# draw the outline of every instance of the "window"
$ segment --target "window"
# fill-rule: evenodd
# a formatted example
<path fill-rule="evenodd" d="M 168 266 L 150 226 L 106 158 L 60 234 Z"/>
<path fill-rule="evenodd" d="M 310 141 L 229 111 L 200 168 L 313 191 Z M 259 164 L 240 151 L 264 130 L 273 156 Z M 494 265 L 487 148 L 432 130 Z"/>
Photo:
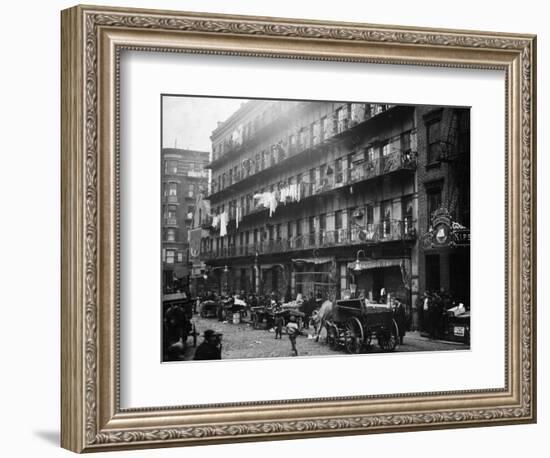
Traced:
<path fill-rule="evenodd" d="M 296 223 L 296 236 L 301 236 L 302 234 L 302 221 L 300 218 Z"/>
<path fill-rule="evenodd" d="M 392 210 L 392 206 L 391 201 L 384 201 L 381 206 L 382 214 L 382 236 L 387 237 L 391 235 L 391 224 Z"/>
<path fill-rule="evenodd" d="M 366 221 L 367 225 L 372 225 L 374 222 L 374 206 L 371 204 L 367 204 L 366 209 Z"/>
<path fill-rule="evenodd" d="M 375 151 L 373 147 L 371 146 L 366 149 L 366 159 L 367 163 L 373 163 L 375 159 Z"/>
<path fill-rule="evenodd" d="M 339 210 L 335 212 L 335 229 L 342 229 L 343 225 L 342 212 L 342 210 Z"/>
<path fill-rule="evenodd" d="M 299 133 L 299 147 L 303 149 L 307 148 L 307 133 L 306 129 L 301 129 Z"/>
<path fill-rule="evenodd" d="M 403 198 L 402 203 L 403 227 L 403 235 L 413 235 L 414 230 L 413 221 L 413 200 L 411 196 Z"/>
<path fill-rule="evenodd" d="M 348 127 L 349 115 L 348 117 L 349 108 L 349 104 L 337 110 L 338 129 L 338 133 L 340 133 L 347 129 Z"/>
<path fill-rule="evenodd" d="M 165 173 L 168 174 L 176 175 L 178 172 L 178 162 L 175 160 L 169 160 L 165 161 Z"/>
<path fill-rule="evenodd" d="M 326 229 L 326 214 L 320 214 L 319 217 L 319 239 L 320 243 L 323 243 L 325 237 Z"/>
<path fill-rule="evenodd" d="M 179 250 L 177 252 L 177 261 L 178 263 L 182 263 L 183 261 L 183 251 Z"/>
<path fill-rule="evenodd" d="M 170 205 L 166 207 L 165 214 L 165 218 L 168 219 L 175 219 L 176 217 L 176 207 L 172 205 Z"/>
<path fill-rule="evenodd" d="M 195 190 L 194 189 L 194 185 L 192 184 L 188 184 L 187 195 L 187 197 L 192 198 L 194 197 Z"/>
<path fill-rule="evenodd" d="M 168 195 L 173 197 L 177 196 L 177 183 L 169 183 L 168 186 Z"/>
<path fill-rule="evenodd" d="M 320 141 L 323 141 L 328 135 L 328 123 L 326 115 L 325 117 L 321 118 L 320 123 L 320 131 L 319 135 L 320 137 Z"/>
<path fill-rule="evenodd" d="M 316 181 L 315 172 L 315 168 L 311 168 L 309 172 L 309 180 L 310 184 L 314 184 Z"/>
<path fill-rule="evenodd" d="M 166 250 L 166 263 L 169 264 L 173 264 L 175 259 L 175 250 L 171 250 L 170 249 Z"/>
<path fill-rule="evenodd" d="M 404 154 L 411 151 L 411 133 L 410 131 L 402 134 L 400 140 L 401 146 L 401 150 Z"/>
<path fill-rule="evenodd" d="M 381 150 L 382 156 L 385 157 L 389 156 L 391 152 L 390 144 L 388 140 L 387 140 L 382 143 Z"/>
<path fill-rule="evenodd" d="M 320 131 L 320 126 L 318 122 L 314 122 L 311 127 L 311 134 L 312 144 L 315 145 L 319 142 L 320 138 L 320 134 L 319 129 Z"/>
<path fill-rule="evenodd" d="M 309 233 L 314 233 L 315 231 L 315 218 L 314 216 L 310 216 L 308 219 Z"/>
<path fill-rule="evenodd" d="M 275 239 L 278 241 L 282 240 L 281 239 L 281 224 L 277 224 L 275 228 Z"/>
<path fill-rule="evenodd" d="M 342 166 L 342 159 L 340 158 L 335 161 L 335 177 L 336 183 L 340 183 L 343 181 Z"/>
<path fill-rule="evenodd" d="M 292 222 L 288 222 L 287 225 L 287 238 L 290 239 L 292 238 L 293 234 L 292 226 Z"/>
<path fill-rule="evenodd" d="M 438 162 L 440 159 L 441 147 L 440 143 L 441 139 L 441 125 L 440 120 L 436 120 L 426 124 L 426 132 L 428 148 L 427 153 L 427 159 L 428 165 Z"/>
<path fill-rule="evenodd" d="M 442 198 L 441 187 L 434 187 L 427 190 L 427 203 L 428 209 L 427 207 L 428 212 L 427 219 L 428 219 L 427 224 L 429 230 L 431 225 L 431 221 L 433 213 L 441 207 L 442 202 Z"/>
<path fill-rule="evenodd" d="M 176 240 L 176 234 L 175 229 L 167 229 L 166 232 L 166 241 L 169 242 L 175 242 Z"/>
<path fill-rule="evenodd" d="M 343 214 L 342 210 L 339 210 L 335 212 L 335 240 L 338 244 L 344 240 L 343 227 Z"/>

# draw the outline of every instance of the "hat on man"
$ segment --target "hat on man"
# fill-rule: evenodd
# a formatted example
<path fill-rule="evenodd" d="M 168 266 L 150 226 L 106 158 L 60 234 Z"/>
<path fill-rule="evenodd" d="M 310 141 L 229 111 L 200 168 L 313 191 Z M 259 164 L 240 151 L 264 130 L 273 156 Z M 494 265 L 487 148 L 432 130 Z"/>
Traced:
<path fill-rule="evenodd" d="M 208 339 L 215 335 L 216 333 L 215 331 L 211 329 L 206 329 L 208 330 L 205 330 L 203 335 L 205 339 Z"/>

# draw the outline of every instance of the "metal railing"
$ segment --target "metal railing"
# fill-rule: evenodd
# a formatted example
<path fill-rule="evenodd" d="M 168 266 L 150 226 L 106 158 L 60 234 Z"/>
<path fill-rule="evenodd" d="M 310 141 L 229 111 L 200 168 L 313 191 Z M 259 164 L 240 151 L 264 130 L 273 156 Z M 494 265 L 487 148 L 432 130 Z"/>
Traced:
<path fill-rule="evenodd" d="M 327 231 L 317 231 L 313 233 L 275 240 L 265 240 L 254 243 L 239 245 L 230 245 L 202 252 L 201 256 L 207 259 L 249 256 L 297 251 L 364 244 L 372 244 L 396 241 L 414 241 L 417 237 L 416 221 L 409 218 L 403 220 L 385 220 L 375 224 L 367 224 L 363 226 L 355 225 L 350 228 Z"/>
<path fill-rule="evenodd" d="M 178 223 L 176 218 L 164 218 L 164 225 L 167 226 L 178 226 Z"/>
<path fill-rule="evenodd" d="M 283 160 L 316 146 L 344 133 L 355 126 L 376 116 L 386 111 L 395 106 L 386 104 L 356 104 L 365 106 L 362 117 L 353 116 L 350 111 L 345 117 L 338 119 L 338 113 L 342 108 L 335 110 L 329 115 L 324 117 L 327 119 L 327 126 L 326 130 L 320 130 L 319 135 L 314 136 L 309 132 L 293 144 L 289 142 L 291 134 L 282 140 L 286 140 L 286 148 L 281 148 L 263 160 L 262 161 L 263 166 L 258 169 L 252 165 L 247 173 L 239 170 L 238 174 L 228 181 L 228 187 L 260 171 L 270 167 Z M 224 141 L 224 154 L 214 154 L 212 163 L 225 156 L 245 149 L 249 141 L 243 141 L 237 142 L 231 139 Z M 217 189 L 217 184 L 215 184 L 212 193 L 220 192 L 225 188 Z M 315 121 L 320 122 L 322 118 L 320 118 Z M 276 141 L 272 147 L 277 146 Z M 302 127 L 309 128 L 309 125 Z M 297 135 L 297 131 L 292 134 Z"/>
<path fill-rule="evenodd" d="M 178 196 L 164 196 L 164 202 L 167 203 L 178 203 Z"/>
<path fill-rule="evenodd" d="M 388 174 L 400 170 L 414 170 L 417 165 L 417 157 L 416 153 L 409 150 L 405 151 L 398 150 L 393 152 L 386 156 L 380 157 L 370 161 L 367 161 L 344 170 L 337 170 L 336 161 L 331 162 L 327 164 L 326 170 L 332 170 L 332 173 L 325 172 L 325 176 L 318 178 L 312 182 L 303 182 L 299 184 L 300 188 L 300 200 L 314 196 L 337 190 L 343 187 Z M 242 216 L 246 216 L 262 212 L 268 209 L 262 205 L 259 205 L 253 198 L 243 210 Z M 236 212 L 232 207 L 229 211 L 229 220 L 235 219 Z"/>

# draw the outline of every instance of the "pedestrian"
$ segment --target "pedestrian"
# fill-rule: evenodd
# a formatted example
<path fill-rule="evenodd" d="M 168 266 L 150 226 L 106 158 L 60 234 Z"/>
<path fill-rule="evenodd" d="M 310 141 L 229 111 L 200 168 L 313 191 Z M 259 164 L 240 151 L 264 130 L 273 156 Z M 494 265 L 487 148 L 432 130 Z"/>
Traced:
<path fill-rule="evenodd" d="M 163 326 L 164 324 L 163 340 L 163 344 L 165 360 L 177 360 L 182 357 L 185 349 L 185 339 L 189 330 L 190 325 L 183 309 L 180 304 L 174 303 L 167 309 L 164 315 Z"/>
<path fill-rule="evenodd" d="M 274 324 L 275 332 L 275 339 L 282 339 L 282 332 L 284 325 L 284 319 L 280 310 L 277 309 L 275 312 Z"/>
<path fill-rule="evenodd" d="M 290 320 L 286 327 L 287 328 L 287 332 L 290 340 L 293 353 L 294 356 L 298 356 L 298 353 L 296 345 L 296 339 L 299 333 L 299 329 L 295 316 L 291 315 Z"/>
<path fill-rule="evenodd" d="M 216 333 L 213 329 L 209 329 L 203 332 L 204 340 L 197 348 L 193 360 L 220 360 L 222 347 L 221 342 L 221 333 Z"/>
<path fill-rule="evenodd" d="M 399 344 L 403 344 L 404 337 L 406 333 L 406 314 L 404 305 L 398 299 L 394 299 L 394 318 L 397 325 L 398 331 Z"/>

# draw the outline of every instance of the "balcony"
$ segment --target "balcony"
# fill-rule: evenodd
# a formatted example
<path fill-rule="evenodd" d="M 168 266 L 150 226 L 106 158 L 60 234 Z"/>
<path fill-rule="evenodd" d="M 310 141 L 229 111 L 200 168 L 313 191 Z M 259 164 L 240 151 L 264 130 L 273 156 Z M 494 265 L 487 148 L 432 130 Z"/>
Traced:
<path fill-rule="evenodd" d="M 163 199 L 163 203 L 177 204 L 179 203 L 178 196 L 164 196 Z"/>
<path fill-rule="evenodd" d="M 409 150 L 403 151 L 399 150 L 385 156 L 353 166 L 346 170 L 339 170 L 335 162 L 328 163 L 325 176 L 319 177 L 313 182 L 304 182 L 300 183 L 300 203 L 305 199 L 337 191 L 347 186 L 355 184 L 402 170 L 415 170 L 417 165 L 417 153 Z M 256 214 L 267 211 L 268 209 L 252 200 L 245 207 L 243 211 L 243 217 Z M 230 207 L 229 212 L 229 221 L 235 220 L 236 211 Z M 328 172 L 329 168 L 331 171 L 330 175 Z"/>
<path fill-rule="evenodd" d="M 255 129 L 253 133 L 249 134 L 241 141 L 236 141 L 229 138 L 223 142 L 224 153 L 214 153 L 212 162 L 206 168 L 213 168 L 218 167 L 228 160 L 246 149 L 250 149 L 258 143 L 264 134 L 271 132 L 283 126 L 285 121 L 288 122 L 293 111 L 297 111 L 301 108 L 308 105 L 311 102 L 292 101 L 290 107 L 280 109 L 272 108 L 271 110 L 275 115 L 273 118 L 261 126 Z M 275 107 L 280 106 L 280 102 Z"/>
<path fill-rule="evenodd" d="M 275 166 L 282 167 L 291 159 L 306 152 L 314 149 L 322 145 L 327 145 L 337 140 L 356 133 L 356 128 L 373 118 L 397 106 L 396 105 L 364 104 L 368 109 L 364 109 L 364 115 L 359 118 L 353 118 L 349 115 L 343 118 L 336 118 L 338 110 L 327 116 L 329 126 L 325 131 L 321 130 L 318 136 L 307 134 L 300 138 L 292 145 L 289 140 L 290 135 L 279 140 L 285 141 L 286 147 L 278 147 L 279 142 L 275 142 L 272 146 L 272 154 L 266 158 L 261 160 L 261 166 L 255 165 L 254 172 L 251 166 L 239 170 L 232 178 L 228 178 L 227 184 L 219 187 L 216 181 L 212 181 L 212 194 L 207 198 L 212 199 L 217 197 L 229 188 L 243 182 L 248 178 L 256 175 Z M 232 156 L 244 150 L 247 143 L 234 148 L 231 152 Z M 215 168 L 220 164 L 225 155 L 209 164 L 209 168 Z M 242 162 L 252 161 L 253 156 Z M 320 118 L 315 122 L 321 122 Z"/>
<path fill-rule="evenodd" d="M 375 224 L 368 224 L 364 226 L 355 226 L 351 228 L 328 231 L 320 231 L 278 240 L 270 240 L 244 245 L 234 245 L 200 253 L 205 260 L 213 260 L 217 258 L 227 258 L 260 255 L 293 252 L 307 250 L 370 244 L 378 244 L 390 242 L 414 242 L 417 237 L 416 222 L 410 218 L 405 220 L 388 220 Z"/>
<path fill-rule="evenodd" d="M 167 227 L 178 227 L 178 223 L 176 218 L 164 218 L 164 226 Z"/>

